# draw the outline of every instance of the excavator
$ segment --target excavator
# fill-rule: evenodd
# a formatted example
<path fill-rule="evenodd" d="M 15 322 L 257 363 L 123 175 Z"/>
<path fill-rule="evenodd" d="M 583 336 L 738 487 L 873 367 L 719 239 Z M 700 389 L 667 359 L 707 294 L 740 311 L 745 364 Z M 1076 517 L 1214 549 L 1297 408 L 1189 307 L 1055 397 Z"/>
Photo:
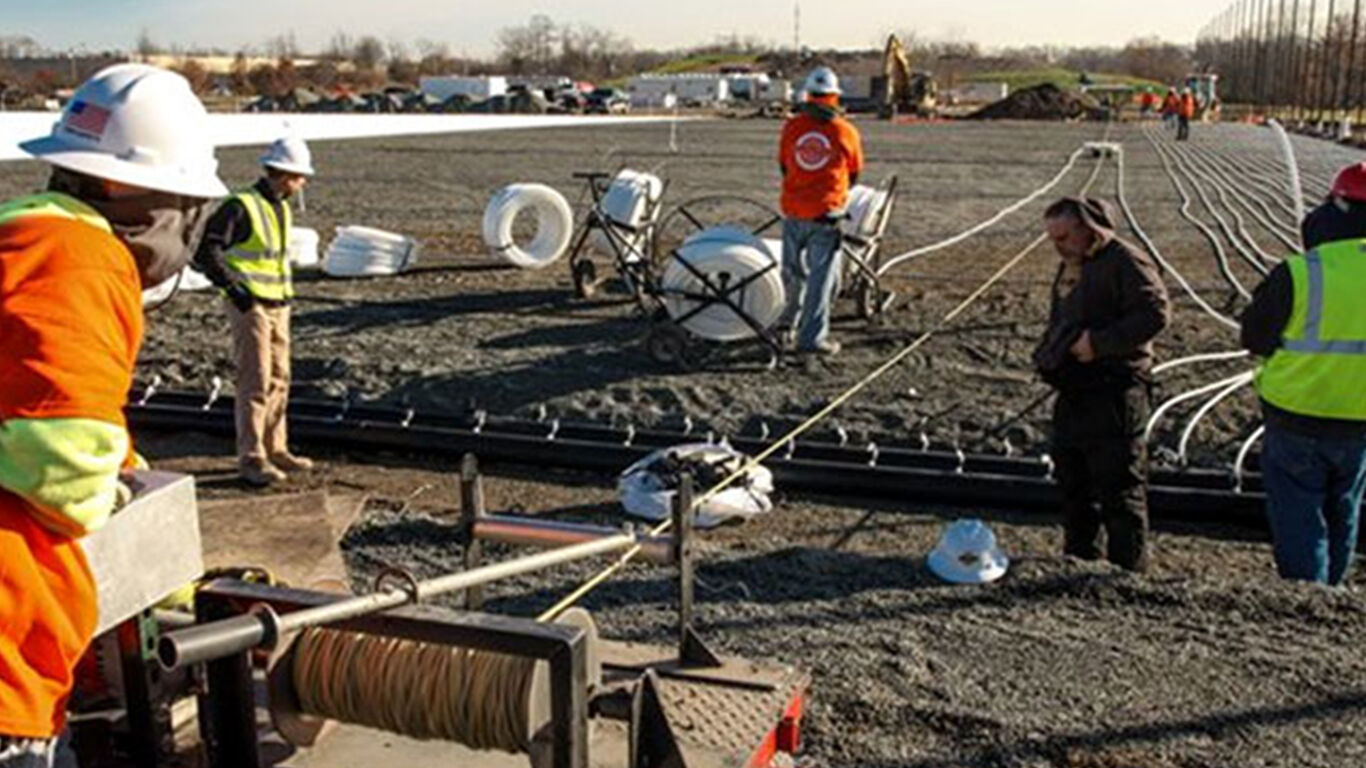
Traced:
<path fill-rule="evenodd" d="M 879 117 L 889 120 L 899 114 L 912 114 L 919 117 L 932 117 L 937 114 L 938 102 L 938 84 L 929 72 L 912 70 L 908 53 L 896 34 L 890 34 L 885 47 L 882 62 L 883 73 Z"/>

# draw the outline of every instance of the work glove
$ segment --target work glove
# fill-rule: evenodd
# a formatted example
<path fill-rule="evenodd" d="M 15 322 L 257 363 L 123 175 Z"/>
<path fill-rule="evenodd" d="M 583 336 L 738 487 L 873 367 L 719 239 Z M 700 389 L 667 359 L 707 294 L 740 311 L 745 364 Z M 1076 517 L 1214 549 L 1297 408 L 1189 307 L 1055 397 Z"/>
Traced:
<path fill-rule="evenodd" d="M 240 284 L 232 284 L 226 290 L 226 296 L 231 301 L 235 308 L 244 313 L 248 312 L 255 305 L 255 298 L 245 287 Z"/>

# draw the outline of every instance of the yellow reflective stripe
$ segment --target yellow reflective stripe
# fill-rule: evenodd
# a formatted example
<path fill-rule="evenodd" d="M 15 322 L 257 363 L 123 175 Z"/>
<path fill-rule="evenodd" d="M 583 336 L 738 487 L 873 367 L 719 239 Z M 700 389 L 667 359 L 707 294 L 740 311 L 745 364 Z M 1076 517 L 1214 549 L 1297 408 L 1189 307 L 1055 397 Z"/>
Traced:
<path fill-rule="evenodd" d="M 0 423 L 0 486 L 28 501 L 40 522 L 56 532 L 78 537 L 97 529 L 106 522 L 115 505 L 118 474 L 130 448 L 130 437 L 124 427 L 95 419 L 58 418 L 54 419 L 11 419 Z"/>
<path fill-rule="evenodd" d="M 19 219 L 31 216 L 53 216 L 81 221 L 105 232 L 112 232 L 110 225 L 98 211 L 76 198 L 60 193 L 48 192 L 11 201 L 0 206 L 0 225 Z"/>

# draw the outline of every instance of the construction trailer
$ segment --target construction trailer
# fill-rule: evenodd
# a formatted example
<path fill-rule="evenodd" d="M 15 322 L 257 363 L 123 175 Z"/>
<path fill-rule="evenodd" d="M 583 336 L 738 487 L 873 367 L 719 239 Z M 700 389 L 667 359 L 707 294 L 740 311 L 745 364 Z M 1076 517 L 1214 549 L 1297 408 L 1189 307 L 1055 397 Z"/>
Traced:
<path fill-rule="evenodd" d="M 464 76 L 442 75 L 440 76 L 422 76 L 419 81 L 419 90 L 444 102 L 455 96 L 465 97 L 472 101 L 483 101 L 494 97 L 507 95 L 509 88 L 508 78 L 501 76 Z"/>
<path fill-rule="evenodd" d="M 672 94 L 681 106 L 710 106 L 727 102 L 732 98 L 729 77 L 716 73 L 654 74 L 648 73 L 630 78 L 626 89 L 633 107 L 648 108 L 664 106 L 668 95 Z"/>
<path fill-rule="evenodd" d="M 990 104 L 1006 98 L 1009 94 L 1009 85 L 1004 82 L 969 82 L 948 90 L 946 94 L 947 102 L 953 104 Z"/>

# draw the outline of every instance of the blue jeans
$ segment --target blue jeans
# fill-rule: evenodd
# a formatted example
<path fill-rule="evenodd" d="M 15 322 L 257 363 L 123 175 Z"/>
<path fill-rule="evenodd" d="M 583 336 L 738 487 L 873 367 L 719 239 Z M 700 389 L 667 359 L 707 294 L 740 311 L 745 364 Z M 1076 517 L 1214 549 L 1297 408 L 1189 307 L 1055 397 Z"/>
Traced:
<path fill-rule="evenodd" d="M 1276 563 L 1281 577 L 1338 585 L 1349 575 L 1356 546 L 1361 503 L 1366 486 L 1366 438 L 1338 439 L 1316 438 L 1268 426 L 1261 462 Z"/>
<path fill-rule="evenodd" d="M 783 279 L 787 304 L 779 324 L 783 328 L 797 327 L 797 349 L 814 350 L 828 335 L 831 310 L 839 274 L 841 234 L 837 224 L 790 218 L 783 221 Z"/>

